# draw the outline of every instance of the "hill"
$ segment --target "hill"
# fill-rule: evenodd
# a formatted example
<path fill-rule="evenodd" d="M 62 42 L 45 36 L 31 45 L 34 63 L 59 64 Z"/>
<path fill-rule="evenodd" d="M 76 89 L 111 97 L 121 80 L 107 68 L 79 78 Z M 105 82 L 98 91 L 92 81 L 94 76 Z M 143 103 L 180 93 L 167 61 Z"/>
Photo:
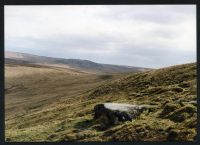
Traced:
<path fill-rule="evenodd" d="M 7 89 L 6 94 L 6 140 L 9 141 L 147 141 L 186 140 L 188 141 L 196 139 L 197 112 L 196 71 L 196 63 L 190 63 L 161 69 L 135 73 L 112 75 L 104 75 L 90 74 L 79 72 L 77 76 L 72 73 L 68 73 L 63 70 L 54 70 L 47 68 L 39 68 L 43 70 L 33 72 L 31 66 L 31 73 L 24 75 L 23 73 L 28 71 L 20 71 L 18 76 L 7 73 L 16 68 L 10 68 L 6 66 L 6 85 Z M 101 129 L 101 123 L 97 120 L 93 120 L 94 110 L 94 106 L 105 102 L 110 102 L 134 104 L 143 104 L 153 106 L 150 111 L 142 113 L 137 119 L 116 125 L 106 129 Z M 21 107 L 21 111 L 16 111 Z"/>
<path fill-rule="evenodd" d="M 128 66 L 114 65 L 106 64 L 102 64 L 93 62 L 88 60 L 74 59 L 53 58 L 51 57 L 39 56 L 30 54 L 7 51 L 5 53 L 5 60 L 8 62 L 29 63 L 34 64 L 38 64 L 48 66 L 53 66 L 66 68 L 70 68 L 75 69 L 81 71 L 104 74 L 107 73 L 107 74 L 114 73 L 133 72 L 137 72 L 149 70 L 151 69 L 147 68 L 138 67 Z"/>

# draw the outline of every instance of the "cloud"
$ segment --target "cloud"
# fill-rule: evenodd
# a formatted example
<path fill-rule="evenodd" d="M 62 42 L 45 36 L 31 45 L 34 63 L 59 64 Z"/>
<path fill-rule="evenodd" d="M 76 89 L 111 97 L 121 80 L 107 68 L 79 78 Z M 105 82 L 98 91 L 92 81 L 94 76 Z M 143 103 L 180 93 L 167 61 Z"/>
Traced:
<path fill-rule="evenodd" d="M 71 58 L 88 59 L 93 61 L 102 63 L 126 65 L 149 67 L 160 67 L 196 61 L 196 9 L 195 5 L 115 5 L 94 5 L 90 6 L 84 5 L 81 6 L 77 5 L 72 6 L 68 5 L 69 6 L 5 6 L 5 49 L 14 51 L 37 54 L 38 55 L 67 58 Z"/>

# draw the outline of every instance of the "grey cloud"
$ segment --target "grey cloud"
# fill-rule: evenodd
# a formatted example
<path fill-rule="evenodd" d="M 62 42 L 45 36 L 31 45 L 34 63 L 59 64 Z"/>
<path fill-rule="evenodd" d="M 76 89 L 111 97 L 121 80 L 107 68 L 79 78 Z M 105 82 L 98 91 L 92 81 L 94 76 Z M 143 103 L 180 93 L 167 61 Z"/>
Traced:
<path fill-rule="evenodd" d="M 195 11 L 194 7 L 188 6 L 144 6 L 102 6 L 98 6 L 98 8 L 92 16 L 85 17 L 84 21 L 88 21 L 88 26 L 94 28 L 83 33 L 81 33 L 82 24 L 78 27 L 74 27 L 74 29 L 78 29 L 78 33 L 69 32 L 63 28 L 63 34 L 57 33 L 57 31 L 52 27 L 43 32 L 47 35 L 41 35 L 38 31 L 38 35 L 34 35 L 24 32 L 26 35 L 23 37 L 19 36 L 20 30 L 15 35 L 11 32 L 6 32 L 6 50 L 9 50 L 28 53 L 32 53 L 38 55 L 67 58 L 87 59 L 93 61 L 101 63 L 127 65 L 133 66 L 152 67 L 156 68 L 159 67 L 163 67 L 176 64 L 191 62 L 196 60 L 196 52 L 191 43 L 187 46 L 191 46 L 191 50 L 187 48 L 182 48 L 178 47 L 178 43 L 188 43 L 184 40 L 192 40 L 190 42 L 194 42 L 193 38 L 187 37 L 181 41 L 174 41 L 185 33 L 185 29 L 181 32 L 170 28 L 178 26 L 181 23 L 187 23 L 195 20 Z M 11 19 L 6 19 L 6 24 L 11 24 L 7 26 L 15 26 L 15 22 L 11 21 L 13 17 L 16 22 L 18 17 L 21 23 L 25 23 L 28 28 L 32 28 L 29 20 L 34 23 L 37 19 L 36 13 L 31 13 L 30 16 L 20 13 L 13 14 L 14 12 L 10 11 L 9 15 L 5 16 Z M 139 31 L 134 31 L 137 29 L 131 29 L 133 26 L 128 22 L 133 22 L 138 25 L 135 26 L 142 25 L 148 28 L 152 25 L 153 27 L 149 29 L 142 29 Z M 124 22 L 118 29 L 114 29 L 112 33 L 107 33 L 107 29 L 112 29 L 112 27 L 106 27 L 109 25 L 114 27 L 117 23 L 118 22 Z M 47 11 L 42 15 L 47 20 L 46 24 L 53 22 Z M 94 26 L 89 23 L 95 20 L 101 20 L 101 24 L 97 26 Z M 71 19 L 67 21 L 66 26 L 75 22 Z M 64 16 L 68 14 L 66 8 L 66 13 L 59 17 L 66 19 Z M 164 29 L 157 25 L 165 25 Z M 101 11 L 98 11 L 101 7 L 105 9 Z M 34 16 L 34 20 L 31 20 L 31 16 Z M 41 30 L 43 30 L 44 24 L 43 23 Z M 70 10 L 71 14 L 73 12 L 71 8 Z M 52 11 L 50 7 L 48 11 Z M 73 28 L 73 24 L 69 26 Z M 78 20 L 78 14 L 76 20 Z M 126 31 L 130 29 L 130 32 Z M 35 24 L 40 24 L 36 22 Z M 90 30 L 95 30 L 94 32 Z M 32 8 L 33 12 L 34 8 Z M 27 18 L 29 18 L 27 22 Z"/>
<path fill-rule="evenodd" d="M 111 7 L 112 11 L 108 14 L 99 14 L 100 17 L 106 18 L 114 20 L 122 20 L 127 19 L 131 21 L 136 21 L 136 20 L 162 24 L 173 24 L 182 22 L 186 16 L 190 15 L 194 17 L 194 13 L 196 12 L 193 5 L 189 6 L 180 6 L 182 5 L 176 6 L 168 6 L 164 7 L 160 5 L 155 5 L 153 6 L 141 6 L 129 7 L 125 6 L 120 9 L 117 9 L 117 7 Z M 109 6 L 106 7 L 109 8 Z"/>

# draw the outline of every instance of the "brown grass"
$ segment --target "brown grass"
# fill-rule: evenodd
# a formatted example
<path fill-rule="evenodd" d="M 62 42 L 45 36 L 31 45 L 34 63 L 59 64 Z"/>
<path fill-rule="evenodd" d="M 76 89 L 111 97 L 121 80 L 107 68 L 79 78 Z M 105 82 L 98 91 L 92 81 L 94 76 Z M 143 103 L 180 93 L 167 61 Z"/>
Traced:
<path fill-rule="evenodd" d="M 145 72 L 131 74 L 131 73 L 110 76 L 81 73 L 73 73 L 66 69 L 25 67 L 19 66 L 6 66 L 6 140 L 9 141 L 97 141 L 134 141 L 138 140 L 147 141 L 174 140 L 194 140 L 196 136 L 196 106 L 189 102 L 196 100 L 196 65 L 194 63 Z M 136 104 L 146 104 L 154 106 L 150 111 L 144 113 L 135 120 L 123 123 L 112 127 L 106 130 L 101 130 L 99 122 L 93 121 L 93 108 L 97 103 L 112 102 Z"/>

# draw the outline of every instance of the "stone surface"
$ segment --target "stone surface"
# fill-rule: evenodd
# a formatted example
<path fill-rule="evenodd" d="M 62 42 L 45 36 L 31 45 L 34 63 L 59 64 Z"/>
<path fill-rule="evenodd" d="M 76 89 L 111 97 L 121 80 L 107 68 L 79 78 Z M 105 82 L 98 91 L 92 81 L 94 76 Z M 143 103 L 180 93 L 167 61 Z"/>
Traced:
<path fill-rule="evenodd" d="M 94 119 L 100 119 L 102 125 L 107 126 L 115 125 L 119 123 L 119 122 L 130 121 L 140 115 L 144 110 L 148 109 L 148 106 L 146 105 L 134 105 L 118 103 L 102 103 L 104 104 L 99 104 L 94 107 Z"/>

